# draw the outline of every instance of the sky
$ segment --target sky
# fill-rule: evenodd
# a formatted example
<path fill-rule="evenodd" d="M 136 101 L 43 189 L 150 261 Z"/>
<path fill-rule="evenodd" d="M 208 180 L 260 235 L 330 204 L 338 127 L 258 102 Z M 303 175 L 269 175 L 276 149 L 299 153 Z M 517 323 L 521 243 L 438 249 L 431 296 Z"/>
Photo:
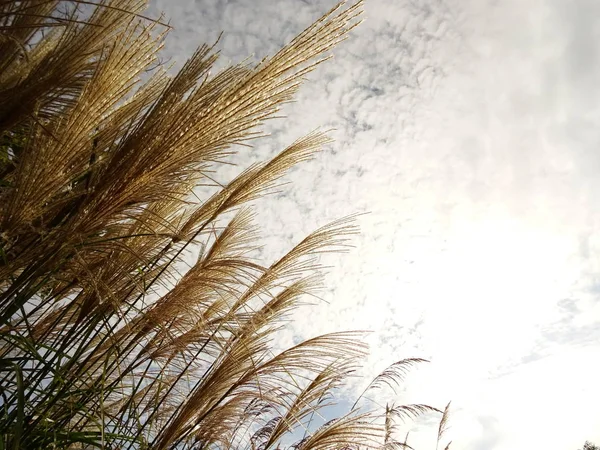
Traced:
<path fill-rule="evenodd" d="M 366 339 L 371 348 L 362 376 L 349 387 L 348 399 L 391 362 L 407 357 L 424 357 L 431 361 L 414 369 L 399 394 L 399 403 L 427 403 L 442 408 L 451 399 L 452 413 L 448 435 L 454 450 L 520 449 L 577 450 L 586 439 L 600 443 L 600 388 L 597 359 L 600 354 L 600 202 L 600 38 L 600 2 L 593 0 L 368 0 L 364 6 L 364 22 L 333 52 L 335 56 L 310 75 L 294 103 L 283 108 L 288 119 L 270 122 L 267 128 L 271 135 L 238 155 L 239 169 L 270 156 L 315 128 L 330 129 L 334 140 L 315 160 L 294 168 L 287 178 L 290 184 L 257 204 L 257 220 L 264 238 L 264 259 L 273 260 L 313 230 L 337 218 L 355 213 L 370 212 L 357 220 L 362 230 L 349 254 L 329 256 L 323 302 L 299 310 L 284 335 L 283 343 L 337 330 L 372 330 Z M 167 40 L 164 53 L 180 67 L 200 43 L 213 43 L 221 31 L 222 64 L 270 55 L 337 3 L 329 0 L 151 0 L 150 13 L 164 11 L 174 27 Z M 434 419 L 416 423 L 413 444 L 420 449 L 435 448 Z"/>

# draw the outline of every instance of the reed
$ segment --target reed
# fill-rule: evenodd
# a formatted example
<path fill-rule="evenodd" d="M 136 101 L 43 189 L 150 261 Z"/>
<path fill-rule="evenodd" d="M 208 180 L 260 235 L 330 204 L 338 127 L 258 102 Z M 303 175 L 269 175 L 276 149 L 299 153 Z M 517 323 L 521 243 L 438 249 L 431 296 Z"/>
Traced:
<path fill-rule="evenodd" d="M 293 165 L 311 159 L 329 137 L 318 131 L 296 140 L 270 161 L 249 167 L 207 199 L 192 195 L 195 186 L 212 183 L 211 173 L 260 134 L 260 125 L 293 98 L 306 74 L 328 58 L 328 52 L 360 22 L 361 3 L 336 6 L 271 57 L 257 64 L 241 63 L 210 74 L 218 55 L 213 46 L 201 45 L 174 77 L 157 60 L 169 26 L 144 16 L 145 0 L 98 1 L 0 0 L 0 395 L 0 449 L 94 448 L 113 449 L 275 449 L 298 428 L 307 430 L 299 449 L 381 447 L 391 441 L 389 416 L 415 415 L 435 409 L 421 405 L 390 408 L 384 414 L 357 408 L 317 429 L 308 429 L 313 415 L 333 400 L 332 395 L 355 370 L 366 349 L 357 332 L 334 333 L 310 339 L 275 355 L 272 339 L 285 317 L 321 283 L 318 253 L 344 250 L 357 229 L 351 216 L 317 229 L 280 259 L 267 265 L 249 256 L 260 244 L 249 203 L 270 191 Z M 393 382 L 414 360 L 394 365 L 374 381 L 374 386 Z"/>

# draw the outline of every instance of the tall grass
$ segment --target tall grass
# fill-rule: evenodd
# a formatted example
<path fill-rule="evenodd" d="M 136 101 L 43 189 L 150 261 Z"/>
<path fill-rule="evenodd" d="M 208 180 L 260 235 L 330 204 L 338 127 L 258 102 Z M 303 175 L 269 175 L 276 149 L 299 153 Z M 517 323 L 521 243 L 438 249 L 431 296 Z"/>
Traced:
<path fill-rule="evenodd" d="M 249 256 L 259 244 L 248 203 L 267 193 L 294 164 L 310 159 L 329 138 L 316 131 L 292 143 L 271 161 L 251 166 L 207 199 L 193 196 L 194 187 L 212 182 L 212 172 L 239 147 L 260 136 L 259 126 L 293 97 L 305 76 L 357 25 L 362 5 L 338 5 L 273 56 L 255 65 L 239 63 L 214 74 L 209 73 L 219 54 L 212 47 L 202 44 L 174 78 L 156 62 L 168 27 L 143 15 L 144 0 L 99 1 L 0 0 L 0 393 L 0 449 L 91 448 L 173 449 L 178 448 L 266 449 L 278 447 L 295 429 L 307 429 L 297 449 L 396 447 L 406 445 L 391 436 L 394 418 L 435 410 L 423 405 L 392 407 L 381 413 L 356 408 L 316 429 L 309 428 L 315 413 L 333 401 L 332 394 L 352 374 L 366 350 L 357 332 L 335 333 L 310 339 L 275 355 L 272 336 L 305 295 L 320 286 L 318 253 L 345 249 L 356 228 L 351 218 L 336 221 L 313 232 L 279 260 L 265 266 Z M 393 366 L 376 379 L 370 388 L 397 381 L 412 360 Z"/>

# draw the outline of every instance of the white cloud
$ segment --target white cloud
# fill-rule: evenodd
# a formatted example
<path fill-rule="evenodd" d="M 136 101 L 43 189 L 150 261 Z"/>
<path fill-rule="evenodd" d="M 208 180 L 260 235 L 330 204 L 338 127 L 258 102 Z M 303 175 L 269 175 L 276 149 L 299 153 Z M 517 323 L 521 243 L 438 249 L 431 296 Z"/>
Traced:
<path fill-rule="evenodd" d="M 405 399 L 442 405 L 451 398 L 456 409 L 451 432 L 454 449 L 560 449 L 579 446 L 587 439 L 600 441 L 600 414 L 593 400 L 599 397 L 592 364 L 600 348 L 598 284 L 600 237 L 599 172 L 600 70 L 600 4 L 594 0 L 524 0 L 402 1 L 368 0 L 365 23 L 335 53 L 336 57 L 310 76 L 296 103 L 285 109 L 291 120 L 272 123 L 273 139 L 262 142 L 244 161 L 269 156 L 299 136 L 319 126 L 334 127 L 336 142 L 316 159 L 292 172 L 283 194 L 261 202 L 259 217 L 267 244 L 266 257 L 276 256 L 323 223 L 353 212 L 372 211 L 360 219 L 363 232 L 351 254 L 327 259 L 335 266 L 327 279 L 329 303 L 303 309 L 289 337 L 301 333 L 307 335 L 342 329 L 371 329 L 372 354 L 367 364 L 372 374 L 394 360 L 408 356 L 430 357 L 433 362 L 408 380 Z M 333 5 L 334 1 L 180 1 L 176 3 L 154 0 L 152 7 L 165 10 L 177 28 L 166 49 L 177 60 L 189 55 L 199 42 L 213 41 L 221 30 L 224 59 L 238 61 L 254 52 L 257 59 L 274 51 Z M 430 446 L 431 430 L 415 438 Z"/>

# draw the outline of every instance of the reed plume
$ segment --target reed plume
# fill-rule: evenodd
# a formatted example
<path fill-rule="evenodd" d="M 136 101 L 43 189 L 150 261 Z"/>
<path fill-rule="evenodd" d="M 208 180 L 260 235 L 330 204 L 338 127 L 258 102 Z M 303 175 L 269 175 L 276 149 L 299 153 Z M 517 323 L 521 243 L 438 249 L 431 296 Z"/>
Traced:
<path fill-rule="evenodd" d="M 98 1 L 5 0 L 0 2 L 0 335 L 2 411 L 0 415 L 0 448 L 261 449 L 276 448 L 298 428 L 306 430 L 301 449 L 382 447 L 386 431 L 371 412 L 354 411 L 315 430 L 308 430 L 309 417 L 332 400 L 332 394 L 354 370 L 366 350 L 357 333 L 337 333 L 316 337 L 274 355 L 272 336 L 305 295 L 320 286 L 318 253 L 343 250 L 357 230 L 351 216 L 316 230 L 280 259 L 264 265 L 250 257 L 258 238 L 248 203 L 268 193 L 293 165 L 311 159 L 329 139 L 319 131 L 294 141 L 271 161 L 251 166 L 207 199 L 191 196 L 195 186 L 212 182 L 210 172 L 251 140 L 261 136 L 260 126 L 293 98 L 302 81 L 360 21 L 361 3 L 336 6 L 272 57 L 255 64 L 241 63 L 210 74 L 219 54 L 213 46 L 201 45 L 174 77 L 157 62 L 168 27 L 143 15 L 145 0 Z M 396 412 L 410 415 L 430 410 L 418 404 Z M 377 381 L 396 380 L 393 368 Z M 189 264 L 192 252 L 199 256 Z"/>

